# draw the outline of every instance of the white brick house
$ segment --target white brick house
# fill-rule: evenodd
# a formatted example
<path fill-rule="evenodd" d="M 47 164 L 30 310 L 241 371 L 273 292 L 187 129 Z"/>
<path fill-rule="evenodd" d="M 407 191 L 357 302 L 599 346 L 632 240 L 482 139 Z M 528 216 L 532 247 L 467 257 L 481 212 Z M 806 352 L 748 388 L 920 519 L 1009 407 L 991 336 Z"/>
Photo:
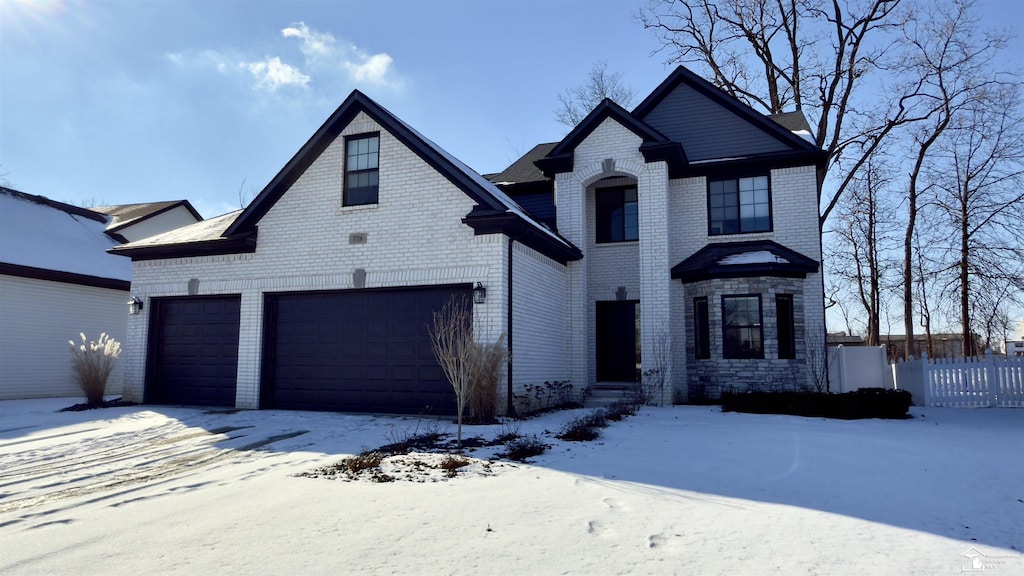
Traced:
<path fill-rule="evenodd" d="M 245 210 L 113 249 L 133 259 L 132 294 L 145 302 L 144 313 L 130 318 L 124 389 L 128 400 L 261 407 L 409 412 L 451 412 L 454 399 L 430 352 L 425 330 L 431 313 L 451 296 L 486 289 L 484 301 L 472 305 L 479 338 L 490 341 L 510 334 L 510 354 L 501 407 L 530 384 L 570 380 L 577 386 L 619 386 L 656 367 L 666 376 L 661 402 L 680 401 L 724 385 L 746 386 L 757 380 L 807 385 L 805 333 L 824 330 L 818 242 L 816 172 L 824 158 L 813 143 L 743 106 L 680 67 L 631 114 L 607 100 L 558 144 L 540 145 L 502 173 L 481 177 L 361 93 L 353 93 Z"/>

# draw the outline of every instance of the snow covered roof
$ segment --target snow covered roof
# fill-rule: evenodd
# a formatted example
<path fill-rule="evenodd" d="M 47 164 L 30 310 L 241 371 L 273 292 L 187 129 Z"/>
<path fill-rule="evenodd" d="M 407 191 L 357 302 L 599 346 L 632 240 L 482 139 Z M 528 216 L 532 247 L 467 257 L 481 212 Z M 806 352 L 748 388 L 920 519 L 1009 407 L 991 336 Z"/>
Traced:
<path fill-rule="evenodd" d="M 786 277 L 803 277 L 818 270 L 818 262 L 799 253 L 769 240 L 729 242 L 708 244 L 672 268 L 671 277 L 687 283 L 716 278 L 727 278 L 765 276 Z"/>
<path fill-rule="evenodd" d="M 64 273 L 65 281 L 77 281 L 66 274 L 123 282 L 131 280 L 131 263 L 106 252 L 119 243 L 105 233 L 110 218 L 93 211 L 6 188 L 0 186 L 0 261 L 5 272 L 21 275 L 33 275 L 28 269 Z M 98 285 L 84 277 L 80 283 Z"/>

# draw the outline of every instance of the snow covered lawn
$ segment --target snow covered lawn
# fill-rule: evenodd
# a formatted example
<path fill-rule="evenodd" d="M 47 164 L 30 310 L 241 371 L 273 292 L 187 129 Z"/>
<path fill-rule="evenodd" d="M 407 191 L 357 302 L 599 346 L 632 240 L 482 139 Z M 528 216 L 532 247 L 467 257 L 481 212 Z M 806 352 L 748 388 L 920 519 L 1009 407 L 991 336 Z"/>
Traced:
<path fill-rule="evenodd" d="M 73 400 L 0 401 L 0 574 L 759 574 L 958 574 L 965 568 L 984 566 L 986 574 L 1024 574 L 1024 409 L 913 409 L 914 420 L 840 421 L 784 416 L 721 413 L 717 407 L 650 408 L 604 430 L 596 443 L 565 443 L 544 435 L 552 450 L 528 463 L 502 463 L 442 481 L 371 483 L 296 476 L 384 443 L 418 424 L 416 419 L 281 411 L 224 411 L 145 406 L 62 414 L 54 411 Z M 553 433 L 580 410 L 548 415 L 521 423 L 521 433 Z M 499 426 L 469 427 L 466 435 L 496 436 Z"/>

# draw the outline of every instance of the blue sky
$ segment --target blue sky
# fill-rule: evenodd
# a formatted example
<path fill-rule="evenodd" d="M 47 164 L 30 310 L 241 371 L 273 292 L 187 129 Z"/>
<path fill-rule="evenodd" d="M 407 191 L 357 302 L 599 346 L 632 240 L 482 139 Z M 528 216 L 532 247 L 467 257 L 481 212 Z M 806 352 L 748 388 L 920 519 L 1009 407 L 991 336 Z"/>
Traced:
<path fill-rule="evenodd" d="M 553 119 L 559 93 L 583 80 L 595 61 L 603 60 L 643 97 L 668 74 L 656 41 L 633 17 L 645 0 L 570 0 L 499 2 L 446 0 L 354 2 L 252 1 L 152 1 L 0 0 L 0 172 L 13 188 L 63 201 L 114 204 L 186 198 L 207 218 L 238 208 L 240 188 L 251 197 L 260 190 L 355 87 L 361 90 L 481 173 L 498 171 L 536 143 L 559 140 L 567 130 Z M 1021 4 L 1015 0 L 982 0 L 987 22 L 1022 27 Z"/>

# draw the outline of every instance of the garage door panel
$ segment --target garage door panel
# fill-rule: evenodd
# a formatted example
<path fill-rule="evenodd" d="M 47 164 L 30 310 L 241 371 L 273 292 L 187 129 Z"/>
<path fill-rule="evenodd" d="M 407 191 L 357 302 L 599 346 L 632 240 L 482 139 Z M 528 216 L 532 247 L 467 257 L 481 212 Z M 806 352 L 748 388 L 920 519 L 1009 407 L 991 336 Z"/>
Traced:
<path fill-rule="evenodd" d="M 220 406 L 234 406 L 235 400 L 240 311 L 240 296 L 218 296 L 211 297 L 154 299 L 150 320 L 151 326 L 150 354 L 147 368 L 146 401 L 156 403 Z"/>
<path fill-rule="evenodd" d="M 449 414 L 454 412 L 454 396 L 431 351 L 428 328 L 434 311 L 439 309 L 454 295 L 469 298 L 469 287 L 443 287 L 268 295 L 266 308 L 268 312 L 262 404 L 266 407 L 324 410 L 420 413 L 426 411 Z M 319 390 L 315 397 L 305 394 L 309 390 Z"/>

